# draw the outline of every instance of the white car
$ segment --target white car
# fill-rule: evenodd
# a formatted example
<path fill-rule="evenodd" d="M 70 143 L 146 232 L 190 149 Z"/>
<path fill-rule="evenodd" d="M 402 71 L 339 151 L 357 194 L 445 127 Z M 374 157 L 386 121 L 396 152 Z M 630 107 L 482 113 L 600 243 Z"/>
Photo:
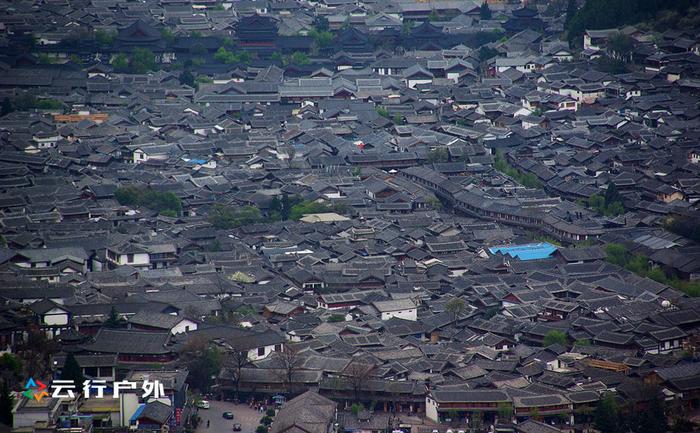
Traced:
<path fill-rule="evenodd" d="M 210 403 L 206 400 L 201 400 L 196 403 L 196 406 L 201 409 L 209 409 L 210 407 Z"/>

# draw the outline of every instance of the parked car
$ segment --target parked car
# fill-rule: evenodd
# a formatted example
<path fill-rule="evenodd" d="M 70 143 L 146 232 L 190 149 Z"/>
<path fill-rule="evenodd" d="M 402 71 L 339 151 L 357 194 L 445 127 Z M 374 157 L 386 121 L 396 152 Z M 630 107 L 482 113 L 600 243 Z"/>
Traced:
<path fill-rule="evenodd" d="M 224 419 L 228 419 L 230 420 L 234 419 L 234 414 L 232 412 L 226 411 L 228 412 L 223 412 L 223 417 Z"/>
<path fill-rule="evenodd" d="M 204 409 L 208 409 L 210 408 L 210 404 L 209 401 L 205 400 L 201 400 L 196 403 L 197 408 Z"/>
<path fill-rule="evenodd" d="M 236 422 L 233 426 L 233 431 L 239 432 L 242 429 L 241 424 L 237 423 Z"/>

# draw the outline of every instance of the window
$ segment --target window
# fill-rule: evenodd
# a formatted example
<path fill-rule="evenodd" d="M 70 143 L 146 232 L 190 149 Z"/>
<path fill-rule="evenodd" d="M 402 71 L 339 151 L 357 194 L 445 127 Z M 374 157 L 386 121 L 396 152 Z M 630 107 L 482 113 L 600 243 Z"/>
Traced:
<path fill-rule="evenodd" d="M 134 261 L 134 254 L 127 254 L 127 262 L 130 263 Z"/>
<path fill-rule="evenodd" d="M 260 356 L 264 356 L 265 352 L 265 348 L 263 347 L 261 347 L 257 349 L 257 355 Z"/>
<path fill-rule="evenodd" d="M 282 348 L 281 344 L 277 344 L 276 346 L 275 344 L 274 350 L 277 351 L 281 351 L 282 349 Z"/>

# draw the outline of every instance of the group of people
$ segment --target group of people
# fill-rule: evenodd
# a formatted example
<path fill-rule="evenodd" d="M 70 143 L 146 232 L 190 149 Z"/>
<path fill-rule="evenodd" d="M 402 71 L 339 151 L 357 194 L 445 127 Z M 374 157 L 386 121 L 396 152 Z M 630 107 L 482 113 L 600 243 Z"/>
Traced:
<path fill-rule="evenodd" d="M 266 402 L 256 402 L 255 400 L 251 399 L 249 403 L 249 407 L 253 408 L 261 413 L 267 412 L 266 411 L 269 404 L 269 403 L 265 401 Z"/>

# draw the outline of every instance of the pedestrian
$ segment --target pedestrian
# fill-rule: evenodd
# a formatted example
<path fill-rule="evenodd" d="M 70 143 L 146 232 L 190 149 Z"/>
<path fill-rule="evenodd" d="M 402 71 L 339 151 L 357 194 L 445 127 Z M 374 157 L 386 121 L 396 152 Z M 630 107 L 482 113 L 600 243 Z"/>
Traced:
<path fill-rule="evenodd" d="M 211 427 L 210 426 L 210 420 L 207 420 L 207 428 Z"/>

